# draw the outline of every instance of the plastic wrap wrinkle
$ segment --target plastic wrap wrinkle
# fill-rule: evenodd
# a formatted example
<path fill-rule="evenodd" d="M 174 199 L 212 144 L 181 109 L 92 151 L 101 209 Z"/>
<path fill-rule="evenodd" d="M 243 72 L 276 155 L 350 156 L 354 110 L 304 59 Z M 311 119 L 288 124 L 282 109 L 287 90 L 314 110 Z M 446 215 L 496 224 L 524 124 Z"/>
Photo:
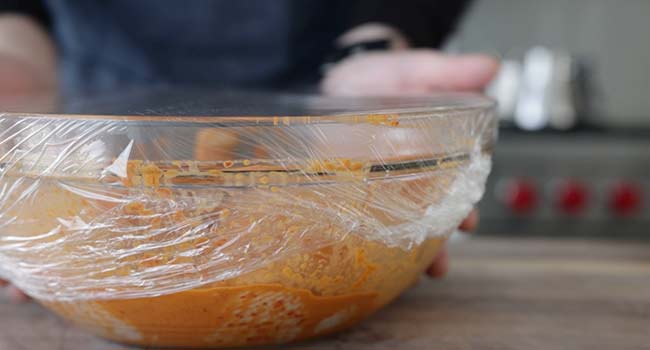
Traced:
<path fill-rule="evenodd" d="M 0 270 L 0 275 L 35 297 L 45 300 L 102 300 L 166 295 L 234 279 L 295 257 L 347 241 L 360 239 L 409 252 L 429 239 L 449 235 L 480 198 L 490 166 L 490 156 L 483 151 L 481 136 L 488 127 L 486 116 L 480 116 L 448 136 L 457 146 L 430 140 L 443 156 L 465 148 L 467 158 L 447 166 L 400 170 L 399 166 L 373 175 L 370 168 L 391 164 L 401 157 L 411 157 L 435 132 L 427 133 L 438 117 L 412 119 L 410 129 L 406 122 L 348 126 L 338 130 L 331 125 L 277 126 L 268 133 L 241 128 L 224 140 L 238 143 L 229 150 L 233 159 L 209 160 L 176 160 L 173 134 L 164 130 L 146 135 L 146 129 L 135 130 L 114 121 L 65 120 L 29 118 L 7 119 L 0 116 Z M 340 132 L 357 136 L 355 153 L 365 156 L 355 159 L 332 157 L 347 148 L 331 139 Z M 248 171 L 246 167 L 263 169 L 275 161 L 274 171 Z M 216 144 L 215 149 L 222 151 L 232 146 Z M 264 159 L 253 158 L 256 152 L 268 156 Z M 202 127 L 188 133 L 201 134 Z M 178 145 L 192 142 L 181 138 Z M 117 135 L 110 142 L 105 135 Z"/>

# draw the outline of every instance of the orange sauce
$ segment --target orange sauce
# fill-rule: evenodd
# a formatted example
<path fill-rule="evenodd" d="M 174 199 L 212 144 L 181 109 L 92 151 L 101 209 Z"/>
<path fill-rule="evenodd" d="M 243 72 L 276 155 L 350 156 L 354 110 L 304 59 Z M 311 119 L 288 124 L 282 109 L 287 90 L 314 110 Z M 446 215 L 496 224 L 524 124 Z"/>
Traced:
<path fill-rule="evenodd" d="M 188 271 L 188 276 L 196 276 L 197 286 L 183 291 L 154 296 L 145 296 L 136 289 L 127 293 L 134 296 L 108 299 L 87 299 L 72 301 L 41 301 L 44 305 L 74 322 L 108 339 L 141 346 L 160 347 L 228 347 L 286 343 L 324 335 L 349 328 L 392 300 L 416 281 L 444 242 L 443 238 L 432 239 L 406 250 L 370 240 L 336 225 L 337 220 L 322 219 L 320 212 L 300 207 L 293 199 L 311 203 L 318 209 L 342 204 L 365 216 L 374 218 L 385 225 L 397 225 L 406 220 L 366 207 L 375 191 L 389 191 L 423 206 L 432 201 L 413 189 L 431 193 L 436 184 L 424 178 L 369 187 L 367 197 L 321 197 L 308 188 L 275 186 L 277 174 L 265 172 L 241 179 L 218 169 L 189 170 L 193 176 L 201 172 L 210 177 L 232 176 L 234 182 L 253 181 L 260 189 L 237 192 L 241 197 L 230 196 L 231 203 L 206 200 L 201 205 L 160 211 L 161 205 L 189 200 L 203 200 L 207 194 L 193 196 L 169 186 L 166 181 L 189 172 L 179 165 L 178 170 L 161 169 L 152 163 L 133 161 L 127 164 L 127 178 L 122 180 L 126 187 L 145 186 L 146 197 L 117 205 L 75 199 L 74 195 L 66 191 L 68 209 L 94 218 L 102 211 L 111 211 L 115 227 L 147 227 L 141 234 L 146 237 L 147 231 L 177 227 L 196 227 L 205 222 L 205 214 L 215 219 L 215 224 L 205 228 L 200 237 L 169 247 L 162 245 L 143 253 L 116 258 L 119 270 L 97 273 L 96 278 L 128 276 L 135 273 L 163 267 L 169 263 L 200 266 L 229 244 L 233 233 L 255 227 L 256 231 L 237 244 L 267 245 L 284 250 L 279 260 L 273 260 L 275 253 L 257 251 L 244 256 L 252 261 L 270 261 L 235 277 L 201 285 L 201 278 L 211 279 L 210 271 Z M 310 163 L 305 171 L 351 173 L 364 171 L 364 164 L 347 159 L 331 159 Z M 97 231 L 85 236 L 91 245 L 110 233 Z M 258 200 L 259 191 L 274 191 L 271 203 Z M 202 246 L 200 255 L 189 256 L 178 254 Z M 65 216 L 56 208 L 50 215 L 53 220 Z M 129 249 L 128 242 L 119 242 L 113 249 Z M 173 237 L 177 232 L 170 229 L 163 236 Z M 62 195 L 57 190 L 48 192 L 54 197 Z M 311 230 L 309 235 L 303 235 L 306 229 Z M 251 166 L 251 161 L 240 164 Z"/>

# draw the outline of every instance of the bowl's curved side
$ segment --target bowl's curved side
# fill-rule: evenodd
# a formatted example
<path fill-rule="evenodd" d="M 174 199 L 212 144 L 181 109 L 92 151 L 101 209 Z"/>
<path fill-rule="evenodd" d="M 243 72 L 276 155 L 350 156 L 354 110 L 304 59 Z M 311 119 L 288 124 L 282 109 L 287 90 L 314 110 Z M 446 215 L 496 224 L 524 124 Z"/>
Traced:
<path fill-rule="evenodd" d="M 366 318 L 392 300 L 417 280 L 420 274 L 442 245 L 444 238 L 429 240 L 409 252 L 351 238 L 335 245 L 314 252 L 306 257 L 302 254 L 286 261 L 279 261 L 266 268 L 231 280 L 192 290 L 163 296 L 120 300 L 92 300 L 65 302 L 43 301 L 44 305 L 63 317 L 107 339 L 133 345 L 153 347 L 228 347 L 279 344 L 323 336 L 349 328 Z M 327 269 L 339 271 L 339 275 L 331 275 L 317 270 L 307 271 L 295 265 L 300 261 L 302 265 L 320 265 Z M 314 294 L 307 286 L 311 284 L 319 284 L 329 290 L 322 294 Z M 334 269 L 324 265 L 326 259 L 342 259 Z M 263 283 L 257 281 L 278 280 L 279 275 L 286 276 L 286 281 L 279 283 Z"/>
<path fill-rule="evenodd" d="M 284 199 L 270 202 L 275 211 L 269 213 L 269 206 L 259 206 L 259 194 L 233 193 L 215 211 L 223 215 L 223 208 L 238 208 L 222 219 L 220 228 L 212 228 L 215 239 L 192 243 L 187 249 L 207 244 L 206 248 L 192 254 L 195 271 L 190 269 L 176 275 L 160 275 L 163 279 L 181 284 L 192 281 L 197 287 L 157 296 L 135 290 L 114 290 L 116 297 L 76 300 L 42 300 L 44 304 L 61 315 L 106 338 L 120 342 L 145 346 L 192 346 L 209 347 L 248 346 L 291 342 L 329 334 L 351 327 L 391 301 L 418 279 L 460 219 L 451 222 L 434 208 L 446 208 L 448 214 L 462 219 L 462 208 L 456 208 L 453 186 L 466 186 L 469 175 L 478 176 L 470 181 L 480 187 L 485 180 L 484 171 L 472 175 L 471 161 L 468 165 L 411 177 L 381 181 L 369 186 L 361 201 L 350 193 L 359 191 L 358 186 L 338 184 L 333 188 L 290 187 L 281 189 Z M 128 269 L 102 278 L 120 278 L 120 273 L 130 275 L 162 268 L 180 252 L 172 249 L 171 254 L 138 255 L 132 258 Z M 416 230 L 439 220 L 445 224 L 427 226 L 431 232 L 422 241 L 405 246 L 383 239 L 394 228 L 416 225 L 409 230 Z M 333 208 L 356 208 L 366 220 L 359 222 L 342 219 L 340 212 L 329 212 Z M 145 206 L 127 204 L 122 215 L 151 210 Z M 232 272 L 232 278 L 220 278 L 214 282 L 201 284 L 200 280 L 213 281 L 212 274 Z M 225 257 L 229 267 L 205 264 L 205 259 L 211 261 Z M 471 207 L 475 199 L 463 194 L 463 206 Z M 253 217 L 257 228 L 250 236 L 241 235 L 251 229 Z M 102 240 L 87 235 L 88 245 Z M 171 194 L 164 191 L 156 195 L 165 200 Z M 236 268 L 244 265 L 253 267 L 244 271 Z M 130 225 L 142 226 L 144 222 L 131 222 Z M 105 237 L 106 233 L 99 230 L 95 234 Z M 265 249 L 255 249 L 258 244 L 264 244 Z M 225 243 L 222 237 L 234 237 Z M 395 213 L 409 213 L 407 218 Z M 245 204 L 256 203 L 252 209 Z M 204 212 L 199 218 L 206 219 Z"/>

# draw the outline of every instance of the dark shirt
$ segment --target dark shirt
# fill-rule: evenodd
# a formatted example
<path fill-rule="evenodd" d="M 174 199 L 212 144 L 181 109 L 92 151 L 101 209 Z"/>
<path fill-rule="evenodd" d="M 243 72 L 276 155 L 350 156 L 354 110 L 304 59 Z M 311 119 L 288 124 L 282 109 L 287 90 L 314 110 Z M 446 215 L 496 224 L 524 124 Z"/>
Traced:
<path fill-rule="evenodd" d="M 106 89 L 135 85 L 195 85 L 284 88 L 317 82 L 320 67 L 332 49 L 335 39 L 347 30 L 366 22 L 379 22 L 391 25 L 402 31 L 415 47 L 438 47 L 453 29 L 468 1 L 402 0 L 201 0 L 182 1 L 164 0 L 112 0 L 108 1 L 66 0 L 0 0 L 0 12 L 12 12 L 25 14 L 36 19 L 51 31 L 61 57 L 60 63 L 63 89 L 70 92 L 92 89 Z"/>

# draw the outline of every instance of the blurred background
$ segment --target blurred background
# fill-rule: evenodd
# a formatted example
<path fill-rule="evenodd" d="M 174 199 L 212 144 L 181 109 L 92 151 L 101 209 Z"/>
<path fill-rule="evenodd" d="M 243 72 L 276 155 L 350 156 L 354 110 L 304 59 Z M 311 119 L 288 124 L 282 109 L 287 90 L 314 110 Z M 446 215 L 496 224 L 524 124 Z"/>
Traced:
<path fill-rule="evenodd" d="M 505 59 L 501 73 L 490 89 L 490 94 L 499 101 L 502 124 L 501 136 L 487 193 L 481 205 L 481 234 L 516 234 L 626 238 L 650 238 L 647 228 L 650 222 L 650 44 L 646 34 L 650 32 L 650 1 L 644 0 L 482 0 L 475 2 L 455 36 L 446 46 L 450 52 L 489 52 Z"/>

